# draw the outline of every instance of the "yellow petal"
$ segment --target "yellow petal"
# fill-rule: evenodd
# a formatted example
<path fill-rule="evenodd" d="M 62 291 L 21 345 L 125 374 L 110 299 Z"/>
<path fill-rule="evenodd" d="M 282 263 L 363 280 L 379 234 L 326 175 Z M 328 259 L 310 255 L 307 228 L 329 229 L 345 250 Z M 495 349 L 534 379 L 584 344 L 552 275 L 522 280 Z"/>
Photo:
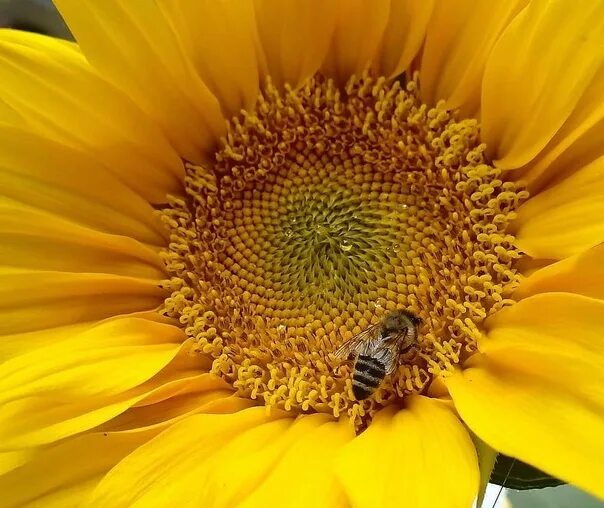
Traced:
<path fill-rule="evenodd" d="M 16 333 L 1 336 L 0 341 L 0 363 L 7 360 L 31 351 L 37 349 L 44 347 L 49 344 L 55 343 L 77 335 L 86 331 L 97 324 L 99 320 L 91 320 L 68 325 L 42 329 L 28 332 Z M 159 315 L 155 309 L 151 311 L 136 312 L 128 314 L 128 317 L 139 318 L 166 324 L 172 324 L 167 319 Z M 114 319 L 113 315 L 112 317 L 108 319 Z"/>
<path fill-rule="evenodd" d="M 107 425 L 99 427 L 93 432 L 67 439 L 50 446 L 36 449 L 23 465 L 0 478 L 0 487 L 3 493 L 3 502 L 8 506 L 23 506 L 23 503 L 35 500 L 40 507 L 53 506 L 60 508 L 67 506 L 82 506 L 95 488 L 114 465 L 174 422 L 185 417 L 188 413 L 165 415 L 166 406 L 162 404 L 154 409 L 154 414 L 157 421 L 153 426 L 145 426 L 133 423 L 130 429 L 123 431 L 110 430 Z M 243 400 L 223 397 L 222 392 L 210 391 L 205 393 L 206 404 L 197 407 L 197 412 L 218 413 L 233 412 L 249 406 Z M 177 400 L 172 405 L 175 410 L 181 400 Z M 52 469 L 47 466 L 53 464 Z"/>
<path fill-rule="evenodd" d="M 77 188 L 84 186 L 72 180 L 72 189 L 59 187 L 60 182 L 68 177 L 70 172 L 65 175 L 49 174 L 49 181 L 38 180 L 25 175 L 18 175 L 0 168 L 0 182 L 4 195 L 0 197 L 0 213 L 4 216 L 11 216 L 26 226 L 30 219 L 38 219 L 42 225 L 59 221 L 72 227 L 83 227 L 102 238 L 102 234 L 118 235 L 155 246 L 162 246 L 166 244 L 166 232 L 156 218 L 152 214 L 152 208 L 145 202 L 133 201 L 130 207 L 119 208 L 117 202 L 114 208 L 102 202 L 89 200 L 86 192 L 79 193 Z M 48 167 L 52 167 L 53 163 L 48 161 Z M 102 199 L 99 192 L 96 197 Z M 116 202 L 121 200 L 116 196 Z"/>
<path fill-rule="evenodd" d="M 571 257 L 562 260 L 535 271 L 529 276 L 523 280 L 514 294 L 514 300 L 522 299 L 535 294 L 551 292 L 566 292 L 575 293 L 595 298 L 604 299 L 604 243 Z"/>
<path fill-rule="evenodd" d="M 203 467 L 205 481 L 200 492 L 200 499 L 212 499 L 215 507 L 227 507 L 235 504 L 246 503 L 250 504 L 250 495 L 271 473 L 279 461 L 290 448 L 327 420 L 326 415 L 301 416 L 294 421 L 290 420 L 279 420 L 273 423 L 254 428 L 238 436 L 226 447 L 216 452 L 210 461 L 205 462 Z M 261 436 L 268 436 L 270 440 L 265 446 L 255 446 Z M 228 479 L 228 488 L 224 488 L 225 479 Z M 240 474 L 243 470 L 247 474 Z M 284 499 L 278 501 L 283 504 Z"/>
<path fill-rule="evenodd" d="M 123 2 L 119 0 L 108 0 L 101 2 L 73 0 L 56 0 L 56 4 L 87 58 L 104 77 L 123 90 L 155 120 L 182 157 L 195 162 L 200 162 L 212 152 L 218 137 L 224 133 L 225 125 L 218 101 L 195 72 L 190 62 L 184 57 L 168 22 L 155 2 Z"/>
<path fill-rule="evenodd" d="M 341 83 L 345 83 L 354 74 L 359 75 L 371 65 L 373 58 L 377 55 L 378 49 L 388 23 L 390 10 L 390 0 L 373 0 L 369 2 L 362 0 L 338 0 L 337 17 L 330 47 L 323 65 L 326 74 Z"/>
<path fill-rule="evenodd" d="M 321 65 L 327 52 L 334 27 L 337 7 L 336 0 L 254 0 L 259 35 L 265 62 L 267 67 L 266 71 L 274 83 L 280 86 L 288 83 L 295 88 L 317 71 Z"/>
<path fill-rule="evenodd" d="M 22 126 L 26 125 L 26 123 L 21 116 L 15 109 L 8 105 L 5 101 L 0 98 L 0 124 L 8 124 L 16 126 Z"/>
<path fill-rule="evenodd" d="M 71 146 L 84 149 L 130 187 L 150 201 L 164 201 L 166 193 L 178 191 L 184 171 L 180 159 L 153 122 L 122 93 L 101 79 L 73 45 L 49 43 L 47 37 L 18 32 L 0 31 L 0 94 L 6 102 L 18 112 L 33 131 Z M 24 41 L 16 40 L 16 32 Z"/>
<path fill-rule="evenodd" d="M 236 2 L 229 2 L 210 0 L 186 0 L 175 2 L 171 0 L 160 0 L 158 4 L 169 21 L 185 55 L 203 81 L 219 100 L 227 117 L 235 116 L 242 109 L 247 109 L 253 106 L 258 94 L 260 65 L 258 53 L 259 44 L 253 5 L 251 0 L 240 0 Z"/>
<path fill-rule="evenodd" d="M 604 241 L 604 165 L 604 156 L 603 156 L 558 184 L 531 198 L 518 209 L 518 216 L 513 225 L 517 245 L 530 256 L 548 259 L 559 259 L 577 254 Z"/>
<path fill-rule="evenodd" d="M 427 0 L 420 2 L 413 0 L 391 0 L 390 15 L 379 48 L 372 65 L 378 75 L 389 77 L 394 77 L 405 71 L 418 52 L 424 40 L 426 30 L 433 8 L 434 0 Z"/>
<path fill-rule="evenodd" d="M 155 438 L 135 451 L 118 464 L 103 480 L 94 493 L 90 504 L 94 506 L 129 507 L 137 504 L 150 507 L 172 504 L 179 507 L 192 506 L 206 506 L 210 499 L 200 502 L 205 480 L 204 475 L 198 474 L 208 460 L 244 432 L 264 425 L 269 425 L 253 435 L 263 442 L 259 443 L 247 442 L 247 446 L 252 449 L 278 434 L 277 429 L 283 426 L 283 423 L 269 423 L 286 417 L 286 413 L 275 411 L 268 415 L 264 407 L 243 409 L 230 414 L 202 414 L 191 416 L 175 424 Z M 221 489 L 228 489 L 230 478 L 223 478 Z"/>
<path fill-rule="evenodd" d="M 37 450 L 31 459 L 20 467 L 0 477 L 0 490 L 2 494 L 2 507 L 7 508 L 28 506 L 52 507 L 83 506 L 86 499 L 108 470 L 132 451 L 155 435 L 157 431 L 123 433 L 98 433 L 86 434 L 65 440 L 51 446 Z"/>
<path fill-rule="evenodd" d="M 39 348 L 57 341 L 63 340 L 67 337 L 72 337 L 85 331 L 91 327 L 93 323 L 87 322 L 37 330 L 32 332 L 18 333 L 7 335 L 2 335 L 0 339 L 0 363 L 4 362 L 12 358 Z"/>
<path fill-rule="evenodd" d="M 56 36 L 49 37 L 40 33 L 9 28 L 9 29 L 2 28 L 1 31 L 3 40 L 32 48 L 37 48 L 42 44 L 48 47 L 53 51 L 62 51 L 69 50 L 79 52 L 78 46 L 70 40 L 54 37 Z"/>
<path fill-rule="evenodd" d="M 437 0 L 427 30 L 420 70 L 420 77 L 422 98 L 429 104 L 434 104 L 443 98 L 451 108 L 460 108 L 462 117 L 474 117 L 480 108 L 480 98 L 483 75 L 488 56 L 498 38 L 510 21 L 526 4 L 528 0 L 517 0 L 502 2 L 494 2 L 487 0 L 463 0 L 459 1 Z"/>
<path fill-rule="evenodd" d="M 161 303 L 165 295 L 156 281 L 104 274 L 59 272 L 28 270 L 11 270 L 2 267 L 0 274 L 0 334 L 14 334 L 77 323 L 99 320 L 112 316 L 154 309 Z"/>
<path fill-rule="evenodd" d="M 0 445 L 3 450 L 32 447 L 40 444 L 49 443 L 91 428 L 112 418 L 140 399 L 158 384 L 163 384 L 163 376 L 145 383 L 163 369 L 178 352 L 183 338 L 181 329 L 142 319 L 123 318 L 109 321 L 94 327 L 83 333 L 29 352 L 5 362 L 0 368 Z"/>
<path fill-rule="evenodd" d="M 35 270 L 104 273 L 149 279 L 158 281 L 166 277 L 158 253 L 131 238 L 103 233 L 76 224 L 38 210 L 0 206 L 0 235 L 3 240 L 0 246 L 0 266 Z"/>
<path fill-rule="evenodd" d="M 148 393 L 134 405 L 140 407 L 155 404 L 182 394 L 204 391 L 229 390 L 233 391 L 231 385 L 218 376 L 209 373 L 213 362 L 213 358 L 204 354 L 197 352 L 193 341 L 187 340 L 183 345 L 178 354 L 162 372 L 163 383 L 159 388 Z"/>
<path fill-rule="evenodd" d="M 532 258 L 528 256 L 523 256 L 517 260 L 515 266 L 519 273 L 524 277 L 528 277 L 538 270 L 551 264 L 556 261 L 554 260 L 538 258 Z"/>
<path fill-rule="evenodd" d="M 367 430 L 345 447 L 337 458 L 337 473 L 353 505 L 357 507 L 376 507 L 407 506 L 417 508 L 466 508 L 471 506 L 478 492 L 479 474 L 476 452 L 470 437 L 463 425 L 452 411 L 441 401 L 421 396 L 412 396 L 407 408 L 398 411 L 391 406 L 378 413 Z"/>
<path fill-rule="evenodd" d="M 489 322 L 489 333 L 479 346 L 484 355 L 473 359 L 473 366 L 445 380 L 458 412 L 473 431 L 492 447 L 601 497 L 604 497 L 603 476 L 604 436 L 604 344 L 602 332 L 604 301 L 566 293 L 552 293 L 532 296 L 494 315 Z"/>
<path fill-rule="evenodd" d="M 333 461 L 342 448 L 354 438 L 354 432 L 347 421 L 336 422 L 330 421 L 323 415 L 305 415 L 300 417 L 299 426 L 304 425 L 304 420 L 313 420 L 306 425 L 312 426 L 301 434 L 295 423 L 284 436 L 288 445 L 276 464 L 271 465 L 264 478 L 254 486 L 248 483 L 248 489 L 253 490 L 240 505 L 247 507 L 267 506 L 308 507 L 322 507 L 349 506 L 345 494 L 335 475 Z M 255 467 L 253 461 L 247 461 L 247 470 Z M 282 447 L 284 443 L 278 441 L 277 446 Z M 256 456 L 265 454 L 261 449 Z M 265 467 L 270 464 L 263 463 Z"/>
<path fill-rule="evenodd" d="M 125 437 L 129 443 L 128 436 L 140 436 L 134 442 L 135 447 L 150 439 L 175 422 L 195 413 L 219 413 L 232 412 L 248 406 L 241 404 L 241 400 L 231 396 L 232 389 L 225 389 L 226 382 L 209 374 L 187 377 L 179 358 L 192 358 L 189 354 L 180 354 L 171 363 L 144 385 L 152 390 L 145 395 L 133 399 L 133 406 L 108 422 L 97 427 L 83 438 L 85 444 L 91 440 L 93 451 L 98 436 L 103 435 L 102 442 L 113 448 L 120 445 Z M 38 482 L 26 493 L 19 487 L 20 479 L 31 478 L 31 471 L 41 467 L 47 467 L 47 455 L 53 456 L 55 450 L 61 451 L 73 449 L 71 443 L 77 447 L 80 437 L 74 437 L 49 446 L 0 453 L 0 475 L 22 468 L 8 476 L 9 481 L 15 481 L 15 488 L 10 492 L 18 498 L 27 495 L 35 498 L 44 490 L 44 501 L 48 500 L 47 495 L 61 497 L 73 482 L 81 477 L 77 471 L 83 468 L 79 462 L 70 461 L 76 470 L 61 462 L 61 466 L 67 466 L 67 471 L 63 474 L 65 467 L 53 468 L 58 475 L 45 474 L 45 479 L 50 481 Z M 126 454 L 122 454 L 114 461 L 107 462 L 107 470 Z M 96 460 L 84 453 L 82 458 Z M 0 486 L 3 481 L 0 476 Z M 154 389 L 153 384 L 159 385 Z"/>
<path fill-rule="evenodd" d="M 24 449 L 20 450 L 4 452 L 0 452 L 0 478 L 5 474 L 21 466 L 27 462 L 35 452 L 34 449 Z"/>
<path fill-rule="evenodd" d="M 515 169 L 528 163 L 545 147 L 571 114 L 595 76 L 604 59 L 604 2 L 550 2 L 546 0 L 537 0 L 530 3 L 510 24 L 498 40 L 489 56 L 484 75 L 482 94 L 482 137 L 495 164 L 503 169 Z"/>
<path fill-rule="evenodd" d="M 578 169 L 590 163 L 602 154 L 602 140 L 604 129 L 604 76 L 604 66 L 600 66 L 599 70 L 580 98 L 572 113 L 548 144 L 531 164 L 514 172 L 513 177 L 527 182 L 529 189 L 533 191 L 555 182 L 559 182 Z"/>
<path fill-rule="evenodd" d="M 163 427 L 190 415 L 198 413 L 216 413 L 231 412 L 236 409 L 226 409 L 239 407 L 240 399 L 232 396 L 234 390 L 223 381 L 209 374 L 205 373 L 167 383 L 150 392 L 125 411 L 109 421 L 99 426 L 98 430 L 109 432 L 123 431 L 128 432 L 135 430 Z M 161 394 L 166 397 L 157 400 Z"/>
<path fill-rule="evenodd" d="M 50 212 L 76 223 L 109 233 L 128 236 L 143 242 L 158 245 L 165 245 L 167 234 L 148 202 L 109 173 L 90 156 L 61 144 L 28 132 L 0 126 L 0 186 L 3 196 L 28 206 L 8 205 L 6 198 L 0 201 L 3 207 L 10 206 L 6 213 L 20 215 L 18 208 L 32 208 Z M 23 213 L 32 213 L 24 209 Z"/>
<path fill-rule="evenodd" d="M 564 391 L 579 398 L 592 399 L 599 404 L 604 403 L 604 392 L 593 391 L 589 387 L 594 378 L 604 377 L 604 372 L 600 367 L 604 350 L 604 341 L 600 338 L 604 301 L 570 293 L 545 293 L 529 297 L 497 313 L 488 319 L 486 323 L 488 334 L 479 344 L 479 348 L 487 359 L 520 375 L 525 374 L 551 384 L 557 390 Z"/>

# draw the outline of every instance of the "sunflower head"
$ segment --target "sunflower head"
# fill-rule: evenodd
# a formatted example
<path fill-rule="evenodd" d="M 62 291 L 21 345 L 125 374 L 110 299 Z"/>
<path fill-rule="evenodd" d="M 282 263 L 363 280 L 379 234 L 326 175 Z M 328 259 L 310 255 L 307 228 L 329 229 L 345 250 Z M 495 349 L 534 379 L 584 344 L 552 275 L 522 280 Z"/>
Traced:
<path fill-rule="evenodd" d="M 426 392 L 434 376 L 447 372 L 475 351 L 481 321 L 510 302 L 519 279 L 514 263 L 521 257 L 508 228 L 527 192 L 519 183 L 502 181 L 501 171 L 487 163 L 476 120 L 461 119 L 442 102 L 431 108 L 421 102 L 417 76 L 405 85 L 402 79 L 388 80 L 366 74 L 351 78 L 343 89 L 319 74 L 296 90 L 287 85 L 281 91 L 268 80 L 253 110 L 232 119 L 211 164 L 186 164 L 185 195 L 172 198 L 160 214 L 170 230 L 170 245 L 162 254 L 172 278 L 164 284 L 171 292 L 162 312 L 179 320 L 199 352 L 214 357 L 212 372 L 226 379 L 240 395 L 287 410 L 345 415 L 357 426 L 368 422 L 377 410 L 410 394 Z M 381 320 L 386 312 L 399 308 L 406 309 L 421 319 L 417 356 L 402 363 L 368 401 L 358 402 L 353 395 L 351 369 L 333 354 L 341 343 Z"/>

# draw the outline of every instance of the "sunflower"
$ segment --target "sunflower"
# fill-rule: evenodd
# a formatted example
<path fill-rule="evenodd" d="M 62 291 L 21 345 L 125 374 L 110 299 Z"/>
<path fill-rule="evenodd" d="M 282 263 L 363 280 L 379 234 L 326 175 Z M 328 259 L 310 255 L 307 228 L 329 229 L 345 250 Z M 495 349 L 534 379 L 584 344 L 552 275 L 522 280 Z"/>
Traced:
<path fill-rule="evenodd" d="M 1 340 L 0 345 L 0 489 L 3 506 L 381 506 L 470 507 L 479 490 L 482 450 L 498 450 L 604 498 L 604 302 L 604 3 L 600 1 L 422 1 L 387 0 L 55 1 L 78 44 L 6 29 L 0 35 Z M 413 349 L 365 400 L 356 400 L 353 390 L 354 363 L 336 358 L 337 347 L 400 308 L 421 320 Z"/>

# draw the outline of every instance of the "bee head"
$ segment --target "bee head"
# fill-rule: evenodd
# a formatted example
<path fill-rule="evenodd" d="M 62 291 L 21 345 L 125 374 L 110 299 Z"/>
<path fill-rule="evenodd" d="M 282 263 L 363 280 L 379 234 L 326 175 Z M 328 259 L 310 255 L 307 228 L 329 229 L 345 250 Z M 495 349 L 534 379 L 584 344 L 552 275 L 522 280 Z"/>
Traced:
<path fill-rule="evenodd" d="M 408 316 L 412 323 L 417 327 L 421 325 L 422 323 L 422 319 L 411 313 L 408 313 Z"/>
<path fill-rule="evenodd" d="M 400 331 L 401 329 L 409 327 L 409 322 L 416 327 L 422 323 L 422 320 L 414 314 L 409 311 L 402 309 L 398 309 L 385 316 L 383 320 L 383 330 L 387 333 L 394 333 Z"/>

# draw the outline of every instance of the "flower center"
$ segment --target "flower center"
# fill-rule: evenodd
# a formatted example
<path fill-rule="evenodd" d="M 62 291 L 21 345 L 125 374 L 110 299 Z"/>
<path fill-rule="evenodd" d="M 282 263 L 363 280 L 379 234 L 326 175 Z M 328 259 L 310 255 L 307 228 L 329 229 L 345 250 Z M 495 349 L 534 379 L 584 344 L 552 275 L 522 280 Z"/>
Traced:
<path fill-rule="evenodd" d="M 203 167 L 186 163 L 185 197 L 172 197 L 161 215 L 171 231 L 171 243 L 163 254 L 171 279 L 165 283 L 172 292 L 162 312 L 179 320 L 199 352 L 213 357 L 212 371 L 230 382 L 240 395 L 289 410 L 331 412 L 337 417 L 345 413 L 359 427 L 377 410 L 408 394 L 425 391 L 434 377 L 446 372 L 474 351 L 482 320 L 506 304 L 519 279 L 513 265 L 520 256 L 506 230 L 520 201 L 529 195 L 514 183 L 502 181 L 500 171 L 486 163 L 476 120 L 459 120 L 441 104 L 431 109 L 420 102 L 417 80 L 406 85 L 368 76 L 351 79 L 343 91 L 318 75 L 300 89 L 280 92 L 268 82 L 253 111 L 232 120 L 213 164 Z M 365 401 L 356 401 L 352 389 L 353 364 L 334 357 L 337 347 L 395 309 L 404 309 L 421 318 L 415 355 L 404 357 L 398 366 Z"/>

